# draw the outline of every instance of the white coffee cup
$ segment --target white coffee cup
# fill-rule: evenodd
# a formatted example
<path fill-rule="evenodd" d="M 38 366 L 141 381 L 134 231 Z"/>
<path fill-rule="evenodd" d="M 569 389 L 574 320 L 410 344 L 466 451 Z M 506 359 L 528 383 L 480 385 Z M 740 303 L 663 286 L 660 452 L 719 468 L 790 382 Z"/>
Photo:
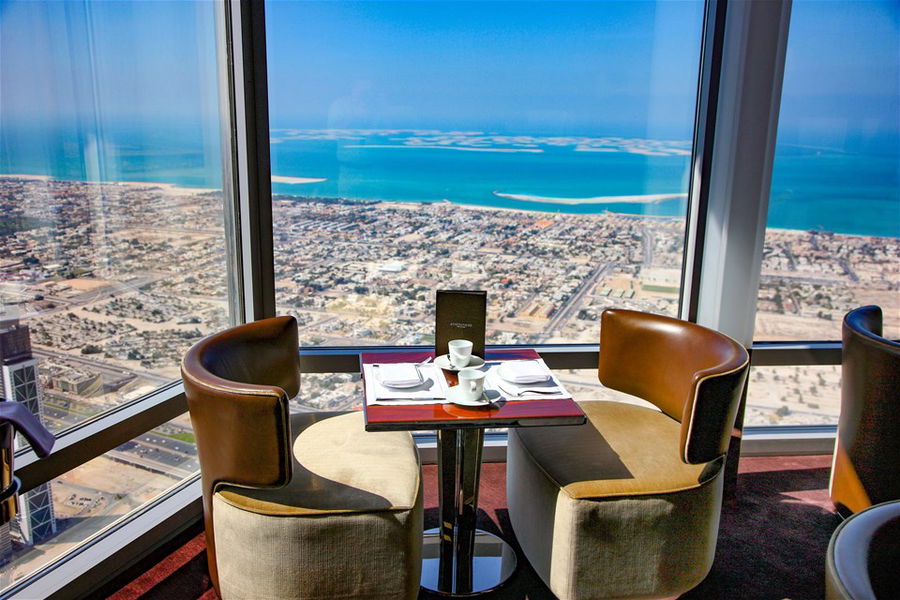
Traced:
<path fill-rule="evenodd" d="M 455 339 L 448 342 L 449 359 L 451 364 L 458 369 L 468 366 L 471 358 L 473 346 L 473 342 L 462 339 Z"/>
<path fill-rule="evenodd" d="M 458 375 L 459 387 L 463 390 L 462 393 L 467 401 L 476 401 L 481 400 L 483 396 L 484 382 L 486 373 L 481 370 L 473 368 L 464 368 L 459 371 Z"/>

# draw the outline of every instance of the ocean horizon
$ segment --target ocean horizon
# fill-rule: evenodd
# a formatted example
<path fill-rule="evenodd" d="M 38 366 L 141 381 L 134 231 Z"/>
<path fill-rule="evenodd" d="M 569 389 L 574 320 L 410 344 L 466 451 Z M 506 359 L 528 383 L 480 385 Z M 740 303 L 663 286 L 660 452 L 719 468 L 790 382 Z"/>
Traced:
<path fill-rule="evenodd" d="M 450 202 L 461 205 L 571 214 L 615 213 L 655 217 L 685 217 L 691 141 L 646 139 L 641 137 L 503 134 L 489 132 L 412 129 L 371 130 L 282 128 L 271 130 L 272 194 L 353 200 L 395 202 Z M 189 125 L 169 131 L 106 131 L 102 142 L 75 127 L 32 135 L 3 133 L 2 174 L 46 175 L 61 180 L 164 183 L 193 188 L 221 188 L 221 167 L 217 132 L 207 127 Z M 827 148 L 811 148 L 782 144 L 777 147 L 768 222 L 768 227 L 900 238 L 900 175 L 896 155 L 855 154 Z"/>

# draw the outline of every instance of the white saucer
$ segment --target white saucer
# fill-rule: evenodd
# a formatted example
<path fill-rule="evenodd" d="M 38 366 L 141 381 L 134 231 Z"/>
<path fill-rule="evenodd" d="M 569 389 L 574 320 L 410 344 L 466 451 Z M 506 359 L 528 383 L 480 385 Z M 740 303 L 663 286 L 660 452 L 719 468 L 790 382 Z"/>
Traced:
<path fill-rule="evenodd" d="M 488 406 L 492 403 L 483 392 L 480 400 L 471 400 L 464 393 L 460 393 L 464 391 L 459 386 L 449 387 L 447 394 L 447 399 L 453 403 L 458 405 L 476 407 Z"/>
<path fill-rule="evenodd" d="M 454 372 L 458 371 L 461 369 L 451 364 L 448 353 L 437 357 L 433 363 L 442 369 Z M 473 355 L 470 358 L 469 364 L 465 368 L 477 368 L 482 366 L 486 363 L 483 358 Z"/>

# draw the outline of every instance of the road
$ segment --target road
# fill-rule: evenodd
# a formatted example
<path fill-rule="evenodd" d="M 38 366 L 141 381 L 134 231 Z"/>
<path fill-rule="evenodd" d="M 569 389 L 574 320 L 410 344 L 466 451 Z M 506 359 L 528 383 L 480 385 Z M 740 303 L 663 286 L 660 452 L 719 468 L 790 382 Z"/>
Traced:
<path fill-rule="evenodd" d="M 171 382 L 174 378 L 150 371 L 141 369 L 128 368 L 90 358 L 91 355 L 77 355 L 49 349 L 45 347 L 33 347 L 32 352 L 37 357 L 54 358 L 77 364 L 90 369 L 111 375 L 120 376 L 124 374 L 133 374 L 143 378 L 154 384 L 161 385 Z"/>
<path fill-rule="evenodd" d="M 576 290 L 570 297 L 551 318 L 544 330 L 547 335 L 552 335 L 567 321 L 571 318 L 576 311 L 580 309 L 583 299 L 594 287 L 599 279 L 607 275 L 611 269 L 611 265 L 607 263 L 599 267 L 595 267 L 588 277 L 584 279 Z"/>

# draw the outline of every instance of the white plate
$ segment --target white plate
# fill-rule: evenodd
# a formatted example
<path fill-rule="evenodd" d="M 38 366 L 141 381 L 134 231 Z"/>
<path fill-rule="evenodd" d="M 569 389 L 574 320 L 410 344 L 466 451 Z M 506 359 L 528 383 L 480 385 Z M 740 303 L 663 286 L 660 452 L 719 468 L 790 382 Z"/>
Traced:
<path fill-rule="evenodd" d="M 488 406 L 492 403 L 483 392 L 480 400 L 470 400 L 467 395 L 463 394 L 463 390 L 459 386 L 449 387 L 447 394 L 447 399 L 451 402 L 458 405 L 476 407 Z"/>
<path fill-rule="evenodd" d="M 450 362 L 449 355 L 446 354 L 439 356 L 435 359 L 434 364 L 441 368 L 452 372 L 456 372 L 460 370 L 460 368 L 456 367 Z M 483 358 L 474 355 L 470 357 L 469 364 L 465 368 L 477 368 L 482 366 L 486 363 Z"/>
<path fill-rule="evenodd" d="M 431 379 L 424 377 L 416 365 L 416 371 L 419 372 L 420 379 L 419 381 L 401 385 L 388 384 L 381 379 L 380 373 L 380 369 L 378 369 L 378 365 L 375 365 L 376 378 L 378 379 L 379 383 L 385 387 L 395 389 L 405 389 L 417 387 L 424 385 L 424 384 Z"/>

